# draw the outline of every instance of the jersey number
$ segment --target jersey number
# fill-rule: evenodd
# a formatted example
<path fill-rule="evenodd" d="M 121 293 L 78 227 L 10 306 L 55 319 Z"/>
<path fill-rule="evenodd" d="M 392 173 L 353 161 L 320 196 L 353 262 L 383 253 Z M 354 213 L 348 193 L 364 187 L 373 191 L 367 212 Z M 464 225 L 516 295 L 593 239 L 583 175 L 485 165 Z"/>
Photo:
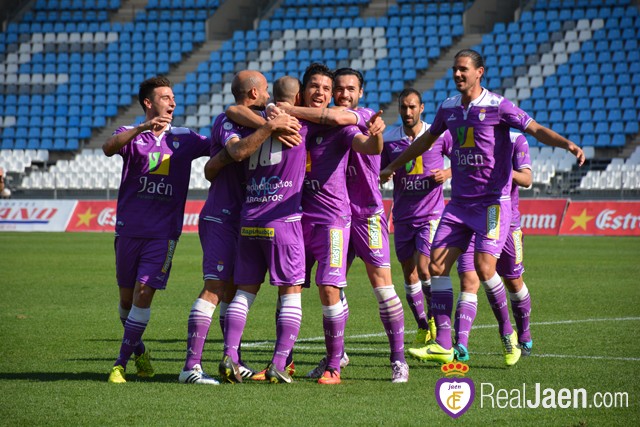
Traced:
<path fill-rule="evenodd" d="M 249 160 L 249 170 L 254 170 L 259 166 L 269 166 L 279 164 L 282 160 L 282 144 L 278 139 L 268 138 L 257 151 L 252 154 Z"/>

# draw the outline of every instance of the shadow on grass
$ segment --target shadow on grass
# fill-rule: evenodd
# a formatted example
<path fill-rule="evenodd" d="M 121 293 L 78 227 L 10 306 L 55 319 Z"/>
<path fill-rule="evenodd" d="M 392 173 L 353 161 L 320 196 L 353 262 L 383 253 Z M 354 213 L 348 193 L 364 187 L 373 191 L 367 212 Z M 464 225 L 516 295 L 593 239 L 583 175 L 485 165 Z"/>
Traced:
<path fill-rule="evenodd" d="M 108 371 L 99 373 L 93 372 L 33 372 L 11 373 L 0 373 L 0 381 L 31 381 L 44 382 L 67 381 L 86 381 L 107 382 L 108 375 Z M 141 379 L 132 374 L 127 377 L 127 382 L 136 383 L 147 383 L 151 382 L 160 383 L 178 383 L 178 374 L 156 374 L 152 379 Z"/>

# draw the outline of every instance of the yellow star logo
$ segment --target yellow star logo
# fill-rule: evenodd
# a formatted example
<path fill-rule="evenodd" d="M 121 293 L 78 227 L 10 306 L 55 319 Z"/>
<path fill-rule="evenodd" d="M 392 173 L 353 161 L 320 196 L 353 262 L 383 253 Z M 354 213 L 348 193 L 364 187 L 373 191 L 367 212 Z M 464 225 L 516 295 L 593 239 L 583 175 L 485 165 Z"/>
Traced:
<path fill-rule="evenodd" d="M 594 216 L 588 216 L 587 213 L 586 209 L 583 209 L 583 210 L 579 216 L 571 216 L 571 217 L 574 222 L 574 223 L 570 230 L 573 230 L 579 227 L 583 229 L 585 231 L 587 231 L 587 222 L 594 218 Z"/>
<path fill-rule="evenodd" d="M 78 214 L 78 218 L 79 218 L 78 222 L 76 223 L 76 227 L 78 227 L 82 225 L 88 226 L 89 228 L 91 219 L 97 216 L 97 214 L 93 214 L 90 207 L 82 214 Z"/>

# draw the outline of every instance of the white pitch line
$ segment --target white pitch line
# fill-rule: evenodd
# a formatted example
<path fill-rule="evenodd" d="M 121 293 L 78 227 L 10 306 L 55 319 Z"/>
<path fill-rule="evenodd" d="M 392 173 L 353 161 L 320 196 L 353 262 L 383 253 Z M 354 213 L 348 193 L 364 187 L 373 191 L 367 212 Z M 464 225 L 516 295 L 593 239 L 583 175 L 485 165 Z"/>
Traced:
<path fill-rule="evenodd" d="M 534 354 L 529 357 L 548 358 L 563 358 L 597 360 L 640 361 L 640 357 L 623 357 L 601 356 L 571 355 L 545 354 Z M 570 324 L 606 321 L 640 321 L 640 317 L 625 317 L 621 318 L 607 318 L 591 319 L 567 320 L 540 322 L 532 322 L 531 325 L 540 326 Z M 308 338 L 302 338 L 297 340 L 296 349 L 307 350 L 318 350 L 320 347 L 299 345 L 299 343 L 304 343 L 323 342 L 325 337 L 312 337 Z M 263 342 L 243 343 L 243 347 L 249 348 L 272 347 L 275 341 L 261 341 Z M 354 339 L 384 337 L 386 333 L 374 333 L 370 334 L 351 335 L 346 337 L 348 339 Z M 381 348 L 363 347 L 360 348 L 349 346 L 349 350 L 360 352 L 379 352 Z M 498 327 L 495 323 L 485 325 L 474 325 L 472 329 L 484 329 Z M 472 354 L 483 355 L 502 355 L 499 353 L 487 353 L 475 352 Z M 408 330 L 404 333 L 415 333 L 415 330 Z"/>

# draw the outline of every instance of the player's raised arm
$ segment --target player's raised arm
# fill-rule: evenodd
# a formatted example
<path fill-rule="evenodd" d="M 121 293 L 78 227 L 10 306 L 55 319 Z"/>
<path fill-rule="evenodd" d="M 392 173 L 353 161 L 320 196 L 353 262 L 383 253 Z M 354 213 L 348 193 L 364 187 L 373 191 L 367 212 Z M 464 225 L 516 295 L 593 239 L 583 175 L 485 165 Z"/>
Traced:
<path fill-rule="evenodd" d="M 149 130 L 158 131 L 164 129 L 167 125 L 171 123 L 172 117 L 170 114 L 162 114 L 164 115 L 157 116 L 145 122 L 117 134 L 110 136 L 105 142 L 102 147 L 102 149 L 105 155 L 110 157 L 117 153 L 122 147 L 129 143 L 138 135 L 144 131 Z"/>
<path fill-rule="evenodd" d="M 298 118 L 306 120 L 315 123 L 332 126 L 355 125 L 358 123 L 358 118 L 356 114 L 348 110 L 341 108 L 331 108 L 327 107 L 323 108 L 316 108 L 296 106 L 286 103 L 278 103 L 277 105 L 281 110 Z"/>
<path fill-rule="evenodd" d="M 585 156 L 582 149 L 574 143 L 551 129 L 541 125 L 533 120 L 524 131 L 546 145 L 562 148 L 572 153 L 577 159 L 578 165 L 581 166 L 585 163 Z"/>
<path fill-rule="evenodd" d="M 384 168 L 380 173 L 380 181 L 383 183 L 387 182 L 391 177 L 396 169 L 419 156 L 426 151 L 429 150 L 438 137 L 433 135 L 427 130 L 418 138 L 397 158 Z"/>
<path fill-rule="evenodd" d="M 369 136 L 361 134 L 355 136 L 352 144 L 352 148 L 359 153 L 373 155 L 381 153 L 384 145 L 383 134 L 386 125 L 381 117 L 382 111 L 378 111 L 375 115 L 373 115 L 368 123 Z"/>

